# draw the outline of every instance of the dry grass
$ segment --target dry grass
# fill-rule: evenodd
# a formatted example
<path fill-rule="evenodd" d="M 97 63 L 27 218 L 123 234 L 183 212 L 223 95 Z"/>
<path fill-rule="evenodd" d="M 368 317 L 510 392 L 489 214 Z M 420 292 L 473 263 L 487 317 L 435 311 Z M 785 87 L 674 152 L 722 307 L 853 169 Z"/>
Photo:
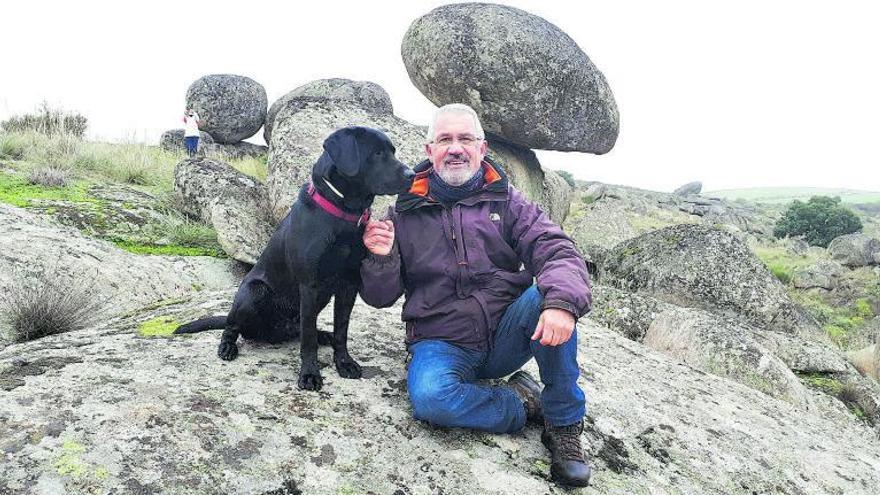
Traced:
<path fill-rule="evenodd" d="M 65 187 L 69 183 L 70 171 L 68 168 L 49 165 L 34 168 L 30 170 L 27 176 L 27 183 L 33 185 L 39 185 L 45 187 Z"/>
<path fill-rule="evenodd" d="M 103 314 L 106 300 L 98 295 L 91 284 L 85 280 L 74 280 L 57 277 L 53 269 L 45 268 L 41 272 L 27 274 L 17 273 L 4 294 L 0 294 L 0 315 L 8 325 L 10 334 L 7 339 L 16 342 L 24 342 L 48 336 L 82 329 L 91 325 Z"/>

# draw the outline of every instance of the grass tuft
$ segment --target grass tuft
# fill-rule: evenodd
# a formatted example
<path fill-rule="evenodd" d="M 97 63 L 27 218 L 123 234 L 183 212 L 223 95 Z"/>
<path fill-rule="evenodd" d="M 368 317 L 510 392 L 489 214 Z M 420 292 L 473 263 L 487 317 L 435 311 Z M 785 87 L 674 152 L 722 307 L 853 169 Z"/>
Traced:
<path fill-rule="evenodd" d="M 27 184 L 34 185 L 53 188 L 66 187 L 69 181 L 70 170 L 67 168 L 49 165 L 35 168 L 30 170 L 27 176 Z"/>
<path fill-rule="evenodd" d="M 58 277 L 52 269 L 45 268 L 41 271 L 25 275 L 21 273 L 15 274 L 11 285 L 4 294 L 0 295 L 0 314 L 8 323 L 10 330 L 10 340 L 17 342 L 29 341 L 52 335 L 70 332 L 88 327 L 103 313 L 105 300 L 98 296 L 89 282 Z"/>

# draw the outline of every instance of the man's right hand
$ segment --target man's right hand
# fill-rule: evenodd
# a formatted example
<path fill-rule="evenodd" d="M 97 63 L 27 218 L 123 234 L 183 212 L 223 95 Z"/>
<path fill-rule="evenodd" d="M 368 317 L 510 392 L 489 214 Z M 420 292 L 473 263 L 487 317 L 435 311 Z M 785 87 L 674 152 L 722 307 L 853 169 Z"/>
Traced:
<path fill-rule="evenodd" d="M 393 246 L 394 236 L 394 227 L 391 220 L 384 220 L 376 221 L 370 220 L 367 224 L 363 237 L 364 245 L 372 254 L 385 256 L 389 255 Z"/>

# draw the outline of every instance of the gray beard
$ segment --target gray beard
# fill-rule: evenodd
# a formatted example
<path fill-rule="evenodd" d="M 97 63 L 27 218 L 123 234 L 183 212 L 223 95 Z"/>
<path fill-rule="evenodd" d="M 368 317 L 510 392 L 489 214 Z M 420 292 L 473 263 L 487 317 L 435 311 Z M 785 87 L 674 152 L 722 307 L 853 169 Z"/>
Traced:
<path fill-rule="evenodd" d="M 479 170 L 479 167 L 476 171 L 471 171 L 467 169 L 457 170 L 452 170 L 446 169 L 437 172 L 440 178 L 447 184 L 451 186 L 460 186 L 465 183 L 473 177 L 474 177 Z"/>

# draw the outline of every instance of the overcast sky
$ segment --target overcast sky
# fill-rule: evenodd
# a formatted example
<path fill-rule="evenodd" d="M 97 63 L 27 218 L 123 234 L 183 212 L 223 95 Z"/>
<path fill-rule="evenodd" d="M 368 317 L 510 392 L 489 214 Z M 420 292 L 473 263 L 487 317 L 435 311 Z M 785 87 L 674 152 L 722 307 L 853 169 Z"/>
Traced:
<path fill-rule="evenodd" d="M 503 2 L 545 18 L 572 37 L 608 79 L 619 107 L 621 127 L 616 147 L 606 155 L 538 151 L 539 160 L 549 168 L 569 170 L 578 178 L 667 191 L 692 180 L 702 180 L 705 190 L 766 186 L 836 187 L 880 191 L 880 1 L 707 1 L 514 1 Z M 424 125 L 434 107 L 410 82 L 399 53 L 402 37 L 413 20 L 445 2 L 414 0 L 403 2 L 348 2 L 327 0 L 300 2 L 87 2 L 30 1 L 5 3 L 0 38 L 0 119 L 32 110 L 42 101 L 87 115 L 93 139 L 156 141 L 163 130 L 178 127 L 187 87 L 197 78 L 212 73 L 235 73 L 253 78 L 264 86 L 271 102 L 296 87 L 314 79 L 334 77 L 374 81 L 389 91 L 397 116 Z"/>

